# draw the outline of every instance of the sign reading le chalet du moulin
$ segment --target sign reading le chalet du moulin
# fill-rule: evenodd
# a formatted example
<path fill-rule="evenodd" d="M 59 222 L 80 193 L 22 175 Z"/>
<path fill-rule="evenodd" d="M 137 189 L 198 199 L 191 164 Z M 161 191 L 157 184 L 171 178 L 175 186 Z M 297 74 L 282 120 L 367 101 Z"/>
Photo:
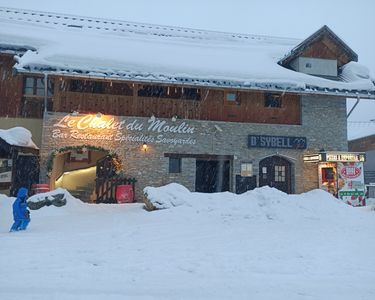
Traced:
<path fill-rule="evenodd" d="M 248 135 L 248 147 L 250 148 L 254 147 L 263 148 L 273 148 L 294 149 L 306 149 L 307 145 L 307 141 L 306 137 L 301 137 L 279 136 L 257 135 Z"/>

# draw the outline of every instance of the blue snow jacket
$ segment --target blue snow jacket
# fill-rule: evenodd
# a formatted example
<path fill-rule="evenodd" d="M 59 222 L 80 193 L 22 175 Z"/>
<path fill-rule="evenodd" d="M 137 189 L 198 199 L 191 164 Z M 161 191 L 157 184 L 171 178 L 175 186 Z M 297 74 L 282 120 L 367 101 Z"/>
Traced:
<path fill-rule="evenodd" d="M 18 192 L 17 195 L 17 197 L 13 204 L 13 213 L 14 221 L 27 219 L 27 213 L 28 213 L 26 200 L 28 192 L 28 189 L 23 187 L 21 187 Z"/>

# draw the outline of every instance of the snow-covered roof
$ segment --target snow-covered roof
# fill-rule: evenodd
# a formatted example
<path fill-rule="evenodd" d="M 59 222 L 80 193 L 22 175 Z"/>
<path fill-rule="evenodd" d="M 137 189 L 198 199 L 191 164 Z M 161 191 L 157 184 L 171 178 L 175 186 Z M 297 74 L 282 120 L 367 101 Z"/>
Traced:
<path fill-rule="evenodd" d="M 31 132 L 27 129 L 22 127 L 12 127 L 14 128 L 6 129 L 0 129 L 0 138 L 10 145 L 14 146 L 31 148 L 35 149 L 39 149 L 32 140 L 32 136 Z"/>
<path fill-rule="evenodd" d="M 59 74 L 143 81 L 255 89 L 285 90 L 321 94 L 375 98 L 375 87 L 368 75 L 368 70 L 354 62 L 344 68 L 340 80 L 330 80 L 293 71 L 283 67 L 277 63 L 302 40 L 295 39 L 209 31 L 167 26 L 77 16 L 0 7 L 0 49 L 26 49 L 23 55 L 17 57 L 18 61 L 14 68 L 21 72 L 48 72 L 52 74 Z"/>

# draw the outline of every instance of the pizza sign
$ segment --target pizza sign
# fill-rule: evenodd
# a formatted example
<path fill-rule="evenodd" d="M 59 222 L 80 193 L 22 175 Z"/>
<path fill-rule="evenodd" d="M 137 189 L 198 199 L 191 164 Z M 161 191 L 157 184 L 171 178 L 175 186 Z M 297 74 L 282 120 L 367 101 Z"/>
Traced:
<path fill-rule="evenodd" d="M 346 166 L 341 169 L 341 175 L 343 178 L 347 178 L 350 179 L 359 177 L 361 174 L 361 169 L 355 166 Z"/>

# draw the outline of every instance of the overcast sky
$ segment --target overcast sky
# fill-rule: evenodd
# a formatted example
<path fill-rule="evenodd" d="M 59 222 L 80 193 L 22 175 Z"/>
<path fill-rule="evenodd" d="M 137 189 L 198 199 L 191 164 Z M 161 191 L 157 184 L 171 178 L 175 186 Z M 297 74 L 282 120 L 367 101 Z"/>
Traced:
<path fill-rule="evenodd" d="M 112 18 L 124 20 L 213 30 L 296 38 L 304 39 L 324 25 L 327 25 L 359 55 L 359 62 L 369 68 L 372 76 L 375 77 L 375 0 L 316 0 L 312 1 L 296 0 L 169 0 L 67 0 L 60 1 L 51 0 L 0 0 L 0 6 L 40 10 L 106 18 Z M 363 103 L 353 116 L 366 120 L 375 119 L 375 100 L 368 104 Z"/>

